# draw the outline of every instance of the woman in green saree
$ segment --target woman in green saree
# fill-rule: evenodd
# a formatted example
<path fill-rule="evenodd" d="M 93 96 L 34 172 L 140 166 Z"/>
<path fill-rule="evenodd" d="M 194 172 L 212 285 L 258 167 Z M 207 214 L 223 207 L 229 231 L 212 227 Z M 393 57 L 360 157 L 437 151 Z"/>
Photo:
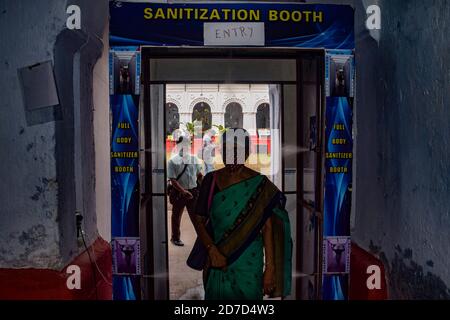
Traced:
<path fill-rule="evenodd" d="M 244 164 L 249 155 L 249 135 L 244 129 L 229 129 L 222 135 L 222 155 L 226 168 L 207 174 L 203 180 L 193 222 L 199 238 L 199 242 L 203 247 L 206 257 L 203 267 L 205 299 L 210 300 L 261 300 L 265 294 L 274 297 L 284 297 L 290 295 L 291 285 L 291 267 L 292 245 L 288 215 L 284 208 L 284 196 L 268 178 L 248 168 Z"/>

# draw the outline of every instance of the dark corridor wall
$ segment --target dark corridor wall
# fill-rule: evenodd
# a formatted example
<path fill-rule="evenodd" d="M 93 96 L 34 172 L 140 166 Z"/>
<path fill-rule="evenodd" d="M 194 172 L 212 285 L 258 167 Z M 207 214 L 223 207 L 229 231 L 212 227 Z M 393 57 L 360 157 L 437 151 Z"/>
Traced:
<path fill-rule="evenodd" d="M 96 259 L 106 279 L 97 275 L 99 283 L 105 282 L 104 298 L 111 297 L 111 286 L 108 282 L 111 275 L 110 245 L 99 237 L 99 213 L 96 199 L 101 181 L 96 181 L 96 155 L 100 147 L 94 145 L 94 130 L 95 116 L 105 105 L 108 110 L 108 100 L 100 101 L 93 93 L 93 79 L 107 83 L 107 72 L 104 79 L 93 74 L 103 49 L 102 35 L 107 26 L 108 1 L 73 0 L 69 3 L 79 5 L 82 12 L 81 30 L 73 31 L 66 30 L 66 10 L 68 1 L 55 0 L 35 1 L 1 0 L 0 5 L 0 43 L 4 44 L 0 61 L 0 86 L 3 92 L 0 102 L 0 148 L 4 165 L 0 166 L 0 279 L 2 286 L 1 298 L 20 297 L 20 291 L 24 298 L 70 298 L 74 293 L 69 291 L 65 285 L 67 275 L 64 271 L 68 264 L 78 263 L 87 276 L 85 289 L 82 293 L 84 298 L 93 298 L 91 278 L 88 273 L 91 267 L 84 248 L 78 241 L 75 223 L 75 210 L 79 208 L 84 216 L 83 224 L 87 245 L 96 252 Z M 36 110 L 27 110 L 24 105 L 18 74 L 18 69 L 49 60 L 53 64 L 60 105 Z M 53 117 L 53 108 L 60 111 L 58 118 Z M 27 116 L 34 112 L 32 123 Z M 79 184 L 81 191 L 75 189 Z M 81 144 L 77 151 L 76 144 Z"/>

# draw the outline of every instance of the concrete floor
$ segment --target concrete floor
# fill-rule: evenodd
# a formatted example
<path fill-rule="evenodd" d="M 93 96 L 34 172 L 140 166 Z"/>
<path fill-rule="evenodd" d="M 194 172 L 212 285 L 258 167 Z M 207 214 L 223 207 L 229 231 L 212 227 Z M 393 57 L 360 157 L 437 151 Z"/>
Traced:
<path fill-rule="evenodd" d="M 179 247 L 169 243 L 168 251 L 169 261 L 169 280 L 170 300 L 201 300 L 204 298 L 204 294 L 202 276 L 202 272 L 191 269 L 187 266 L 186 261 L 196 239 L 196 233 L 186 210 L 185 210 L 182 217 L 181 228 L 181 239 L 185 245 L 184 247 Z M 168 203 L 168 234 L 170 239 L 171 231 L 171 205 Z"/>

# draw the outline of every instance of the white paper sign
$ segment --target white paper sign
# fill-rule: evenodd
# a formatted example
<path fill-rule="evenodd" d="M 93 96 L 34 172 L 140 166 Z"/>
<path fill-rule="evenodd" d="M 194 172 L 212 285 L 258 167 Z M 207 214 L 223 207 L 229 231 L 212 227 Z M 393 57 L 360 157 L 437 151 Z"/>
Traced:
<path fill-rule="evenodd" d="M 265 46 L 265 40 L 264 23 L 245 23 L 233 22 L 231 23 L 204 23 L 204 46 L 211 46 Z"/>

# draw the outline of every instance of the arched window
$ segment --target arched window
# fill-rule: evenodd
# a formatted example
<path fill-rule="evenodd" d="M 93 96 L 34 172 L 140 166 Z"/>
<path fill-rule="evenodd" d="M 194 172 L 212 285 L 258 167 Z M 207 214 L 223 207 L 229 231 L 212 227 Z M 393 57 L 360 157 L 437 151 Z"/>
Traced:
<path fill-rule="evenodd" d="M 179 129 L 179 119 L 180 119 L 178 106 L 172 103 L 167 103 L 166 106 L 166 135 L 170 135 L 177 129 Z"/>
<path fill-rule="evenodd" d="M 228 104 L 226 107 L 224 118 L 225 127 L 228 128 L 243 128 L 243 113 L 241 105 L 238 103 L 233 102 L 233 103 Z"/>
<path fill-rule="evenodd" d="M 257 129 L 270 129 L 270 113 L 269 104 L 267 103 L 263 103 L 258 106 L 256 116 L 256 121 Z"/>
<path fill-rule="evenodd" d="M 211 129 L 212 125 L 212 119 L 211 108 L 207 103 L 203 102 L 199 102 L 194 106 L 192 116 L 192 120 L 193 122 L 197 121 L 201 121 L 203 130 L 204 131 Z"/>

